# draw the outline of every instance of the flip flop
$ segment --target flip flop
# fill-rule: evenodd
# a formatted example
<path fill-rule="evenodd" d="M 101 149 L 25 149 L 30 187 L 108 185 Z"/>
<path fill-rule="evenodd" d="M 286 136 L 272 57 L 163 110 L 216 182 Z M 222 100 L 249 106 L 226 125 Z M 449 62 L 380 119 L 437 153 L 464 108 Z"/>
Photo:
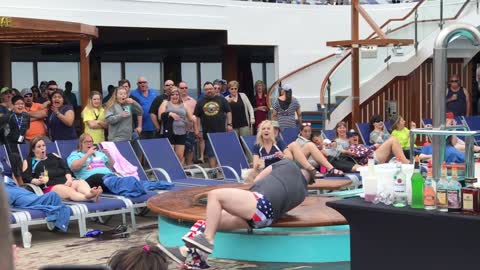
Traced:
<path fill-rule="evenodd" d="M 330 171 L 329 169 L 325 175 L 327 177 L 339 177 L 344 176 L 344 175 L 343 171 L 339 170 L 335 168 L 331 168 Z"/>

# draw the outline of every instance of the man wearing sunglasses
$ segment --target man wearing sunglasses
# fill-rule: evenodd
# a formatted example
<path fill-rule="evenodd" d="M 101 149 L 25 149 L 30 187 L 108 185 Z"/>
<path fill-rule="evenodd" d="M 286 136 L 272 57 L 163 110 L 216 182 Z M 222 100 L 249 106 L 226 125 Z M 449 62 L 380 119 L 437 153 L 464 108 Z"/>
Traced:
<path fill-rule="evenodd" d="M 33 102 L 33 94 L 30 88 L 24 88 L 21 92 L 21 96 L 23 96 L 25 104 L 24 111 L 28 113 L 30 117 L 30 127 L 27 131 L 25 135 L 26 140 L 30 140 L 37 136 L 46 136 L 46 129 L 44 121 L 47 115 L 47 110 L 42 107 L 42 104 Z"/>
<path fill-rule="evenodd" d="M 142 123 L 142 128 L 138 127 L 136 130 L 140 135 L 141 139 L 150 139 L 155 137 L 156 133 L 156 127 L 153 122 L 149 114 L 149 110 L 154 100 L 158 95 L 157 91 L 149 88 L 148 82 L 145 77 L 142 76 L 137 79 L 137 88 L 130 93 L 130 97 L 135 98 L 139 101 L 140 106 L 141 105 L 143 110 Z"/>
<path fill-rule="evenodd" d="M 454 116 L 466 116 L 471 115 L 471 103 L 469 94 L 467 90 L 461 86 L 460 81 L 458 75 L 452 75 L 449 81 L 449 86 L 446 93 L 446 112 L 450 112 L 454 114 Z"/>

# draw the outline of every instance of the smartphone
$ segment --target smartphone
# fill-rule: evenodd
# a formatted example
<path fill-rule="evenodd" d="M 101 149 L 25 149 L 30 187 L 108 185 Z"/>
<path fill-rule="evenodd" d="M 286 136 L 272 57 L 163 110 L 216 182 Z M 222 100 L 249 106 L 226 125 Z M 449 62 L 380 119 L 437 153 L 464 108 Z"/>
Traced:
<path fill-rule="evenodd" d="M 93 144 L 92 148 L 93 146 L 97 151 L 100 150 L 99 145 L 97 144 Z"/>

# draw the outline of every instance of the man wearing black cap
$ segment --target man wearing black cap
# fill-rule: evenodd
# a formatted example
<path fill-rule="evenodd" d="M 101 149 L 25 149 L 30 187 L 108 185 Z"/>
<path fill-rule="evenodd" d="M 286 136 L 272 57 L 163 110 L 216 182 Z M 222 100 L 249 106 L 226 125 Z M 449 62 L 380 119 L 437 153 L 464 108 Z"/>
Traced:
<path fill-rule="evenodd" d="M 33 102 L 33 94 L 30 88 L 25 88 L 21 91 L 21 95 L 24 99 L 25 105 L 25 112 L 27 112 L 30 117 L 30 127 L 27 131 L 25 135 L 26 140 L 28 141 L 32 139 L 37 136 L 46 136 L 46 129 L 44 121 L 47 116 L 47 110 L 42 107 L 42 104 Z"/>

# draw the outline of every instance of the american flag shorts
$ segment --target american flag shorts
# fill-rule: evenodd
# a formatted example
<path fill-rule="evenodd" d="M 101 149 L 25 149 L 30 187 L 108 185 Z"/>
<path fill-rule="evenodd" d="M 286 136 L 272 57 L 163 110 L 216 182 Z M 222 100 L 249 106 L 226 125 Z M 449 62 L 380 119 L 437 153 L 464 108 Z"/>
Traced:
<path fill-rule="evenodd" d="M 257 204 L 256 211 L 250 220 L 247 221 L 247 222 L 251 228 L 260 228 L 267 227 L 271 225 L 273 221 L 272 219 L 273 215 L 273 211 L 272 206 L 270 201 L 261 194 L 257 192 L 252 192 L 255 197 L 257 200 Z"/>

